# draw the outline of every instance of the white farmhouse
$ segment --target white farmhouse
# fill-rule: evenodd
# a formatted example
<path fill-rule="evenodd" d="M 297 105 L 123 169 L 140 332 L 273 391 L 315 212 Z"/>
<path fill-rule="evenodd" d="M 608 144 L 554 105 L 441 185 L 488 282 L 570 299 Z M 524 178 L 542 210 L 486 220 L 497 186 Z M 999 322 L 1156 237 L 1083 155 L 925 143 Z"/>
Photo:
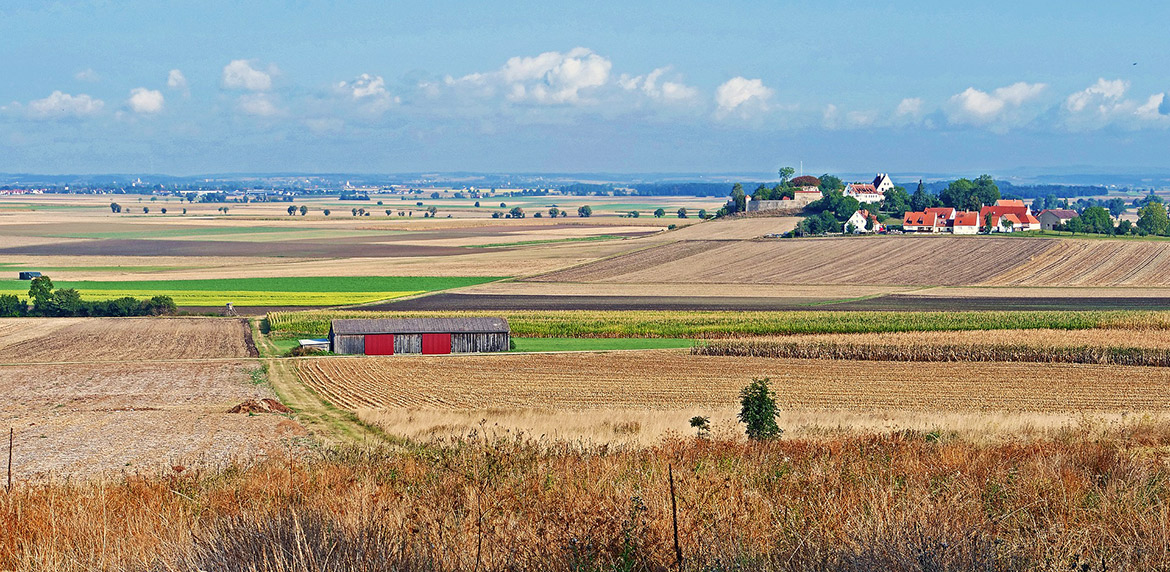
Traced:
<path fill-rule="evenodd" d="M 888 174 L 883 173 L 879 173 L 875 178 L 872 184 L 878 193 L 884 194 L 887 191 L 892 190 L 895 186 Z"/>
<path fill-rule="evenodd" d="M 864 204 L 875 203 L 884 200 L 884 194 L 878 191 L 874 185 L 865 183 L 852 183 L 847 185 L 843 193 L 844 196 L 853 198 Z"/>

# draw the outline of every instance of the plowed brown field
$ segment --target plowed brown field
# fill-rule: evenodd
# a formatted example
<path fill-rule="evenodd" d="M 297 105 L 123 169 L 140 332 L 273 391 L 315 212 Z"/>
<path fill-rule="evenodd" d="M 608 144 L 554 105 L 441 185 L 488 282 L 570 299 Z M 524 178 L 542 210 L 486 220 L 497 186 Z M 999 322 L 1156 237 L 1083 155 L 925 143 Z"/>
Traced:
<path fill-rule="evenodd" d="M 1054 240 L 989 237 L 868 237 L 728 242 L 720 241 L 684 241 L 644 250 L 541 276 L 532 280 L 553 282 L 680 283 L 813 284 L 899 285 L 974 285 L 1027 263 L 1052 247 Z"/>
<path fill-rule="evenodd" d="M 986 280 L 986 285 L 1017 286 L 1164 286 L 1170 284 L 1170 242 L 1160 241 L 1061 240 L 1029 262 Z"/>
<path fill-rule="evenodd" d="M 535 277 L 529 280 L 547 282 L 650 283 L 739 283 L 743 284 L 936 286 L 1121 286 L 1170 286 L 1170 242 L 1148 241 L 1076 240 L 1022 237 L 889 236 L 747 241 L 685 240 L 654 247 Z"/>
<path fill-rule="evenodd" d="M 1052 364 L 984 363 L 910 363 L 692 356 L 683 351 L 650 351 L 643 352 L 437 357 L 330 358 L 302 360 L 297 365 L 300 378 L 333 403 L 346 409 L 416 407 L 451 409 L 529 408 L 575 410 L 626 408 L 647 409 L 723 408 L 737 403 L 739 390 L 754 377 L 771 377 L 781 408 L 864 411 L 876 409 L 953 412 L 1011 411 L 1054 412 L 1156 410 L 1170 407 L 1170 372 L 1162 368 Z"/>
<path fill-rule="evenodd" d="M 249 332 L 247 322 L 240 320 L 211 318 L 0 318 L 0 363 L 79 362 L 212 358 L 244 358 L 256 355 L 246 342 Z"/>

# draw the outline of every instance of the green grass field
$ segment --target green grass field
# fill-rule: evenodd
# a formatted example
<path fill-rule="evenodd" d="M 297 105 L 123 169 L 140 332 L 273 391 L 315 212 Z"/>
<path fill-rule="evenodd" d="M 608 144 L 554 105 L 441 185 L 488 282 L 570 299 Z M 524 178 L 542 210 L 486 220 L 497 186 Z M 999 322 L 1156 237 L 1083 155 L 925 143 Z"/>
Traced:
<path fill-rule="evenodd" d="M 473 285 L 500 279 L 487 277 L 282 277 L 278 278 L 245 278 L 182 280 L 100 281 L 66 281 L 54 282 L 54 288 L 76 288 L 85 300 L 105 300 L 123 297 L 148 298 L 158 295 L 171 296 L 178 306 L 221 306 L 227 303 L 242 307 L 251 306 L 339 306 L 373 302 L 426 292 Z M 8 280 L 0 282 L 0 294 L 15 294 L 23 297 L 28 295 L 29 281 Z"/>
<path fill-rule="evenodd" d="M 575 351 L 639 350 L 658 349 L 691 348 L 695 341 L 691 339 L 673 338 L 512 338 L 516 346 L 515 351 L 524 352 Z"/>

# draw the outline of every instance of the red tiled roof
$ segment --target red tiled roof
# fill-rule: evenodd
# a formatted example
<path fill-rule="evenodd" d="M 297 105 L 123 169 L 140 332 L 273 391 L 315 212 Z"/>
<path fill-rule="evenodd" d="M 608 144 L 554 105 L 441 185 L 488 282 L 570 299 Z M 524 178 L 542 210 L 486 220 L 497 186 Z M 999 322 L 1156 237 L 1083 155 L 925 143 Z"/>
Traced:
<path fill-rule="evenodd" d="M 956 211 L 954 208 L 948 207 L 932 207 L 927 209 L 923 212 L 929 213 L 933 213 L 946 219 L 952 219 Z"/>
<path fill-rule="evenodd" d="M 853 183 L 849 185 L 849 186 L 852 191 L 856 193 L 871 193 L 878 194 L 875 186 L 871 184 L 859 183 Z"/>
<path fill-rule="evenodd" d="M 945 220 L 941 220 L 936 213 L 918 212 L 906 212 L 904 216 L 903 226 L 945 226 Z"/>
<path fill-rule="evenodd" d="M 1000 199 L 996 201 L 996 206 L 1005 207 L 1025 207 L 1023 200 Z"/>
<path fill-rule="evenodd" d="M 964 212 L 957 212 L 954 219 L 954 226 L 974 227 L 978 227 L 979 225 L 980 214 L 978 212 L 970 211 Z"/>

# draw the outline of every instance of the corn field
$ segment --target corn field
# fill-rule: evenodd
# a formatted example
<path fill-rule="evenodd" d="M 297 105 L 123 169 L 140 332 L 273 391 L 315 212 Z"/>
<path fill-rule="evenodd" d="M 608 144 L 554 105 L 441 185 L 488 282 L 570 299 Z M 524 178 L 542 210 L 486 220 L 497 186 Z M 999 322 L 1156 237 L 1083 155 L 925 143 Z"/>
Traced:
<path fill-rule="evenodd" d="M 1042 330 L 935 332 L 914 332 L 870 334 L 819 335 L 713 340 L 701 341 L 691 350 L 694 355 L 811 359 L 926 362 L 1014 362 L 1087 364 L 1170 367 L 1170 332 L 1163 330 L 1121 330 L 1093 329 L 1076 331 Z"/>
<path fill-rule="evenodd" d="M 307 311 L 303 312 L 270 312 L 266 319 L 275 337 L 322 336 L 327 334 L 331 319 L 347 318 L 443 317 L 460 316 L 500 316 L 508 318 L 514 337 L 566 337 L 725 338 L 793 334 L 1042 329 L 1073 330 L 1101 328 L 1116 329 L 1170 329 L 1170 311 L 1094 311 L 1072 312 L 1053 311 L 995 312 L 833 312 L 829 311 L 759 312 L 704 311 L 684 312 L 660 311 L 523 311 L 501 312 L 376 312 L 354 311 Z"/>

